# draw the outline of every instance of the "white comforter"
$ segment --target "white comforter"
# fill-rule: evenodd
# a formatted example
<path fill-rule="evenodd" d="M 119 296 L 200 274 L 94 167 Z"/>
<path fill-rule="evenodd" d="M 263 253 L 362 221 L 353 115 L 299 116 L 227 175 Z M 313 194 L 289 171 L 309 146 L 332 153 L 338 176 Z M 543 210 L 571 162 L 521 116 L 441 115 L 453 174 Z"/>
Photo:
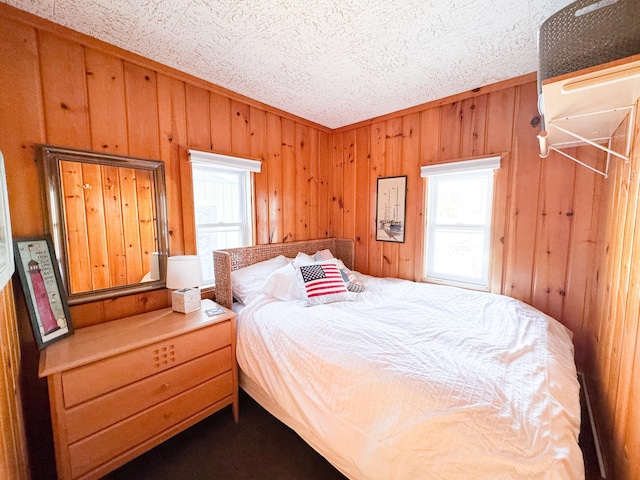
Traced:
<path fill-rule="evenodd" d="M 355 301 L 308 307 L 295 302 L 284 302 L 262 295 L 244 308 L 239 316 L 237 355 L 240 368 L 299 423 L 327 444 L 340 459 L 341 467 L 353 479 L 584 479 L 582 456 L 577 442 L 580 420 L 579 392 L 570 332 L 556 321 L 522 302 L 506 297 L 454 288 L 363 276 L 366 289 Z"/>

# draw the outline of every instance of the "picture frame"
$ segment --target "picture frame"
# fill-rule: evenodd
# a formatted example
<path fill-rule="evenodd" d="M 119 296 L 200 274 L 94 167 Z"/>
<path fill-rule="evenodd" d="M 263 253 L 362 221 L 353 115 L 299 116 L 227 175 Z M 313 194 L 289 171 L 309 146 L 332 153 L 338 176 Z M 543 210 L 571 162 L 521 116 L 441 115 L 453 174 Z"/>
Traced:
<path fill-rule="evenodd" d="M 377 178 L 376 217 L 376 241 L 381 241 L 399 243 L 405 243 L 406 211 L 406 201 L 407 175 L 403 176 L 383 177 Z"/>
<path fill-rule="evenodd" d="M 13 246 L 16 269 L 19 275 L 33 329 L 34 335 L 39 351 L 50 344 L 72 334 L 73 328 L 66 295 L 50 234 L 46 236 L 14 239 Z"/>
<path fill-rule="evenodd" d="M 15 270 L 11 229 L 8 195 L 6 179 L 6 173 L 4 163 L 4 158 L 2 152 L 0 152 L 0 288 L 2 290 L 11 278 Z"/>

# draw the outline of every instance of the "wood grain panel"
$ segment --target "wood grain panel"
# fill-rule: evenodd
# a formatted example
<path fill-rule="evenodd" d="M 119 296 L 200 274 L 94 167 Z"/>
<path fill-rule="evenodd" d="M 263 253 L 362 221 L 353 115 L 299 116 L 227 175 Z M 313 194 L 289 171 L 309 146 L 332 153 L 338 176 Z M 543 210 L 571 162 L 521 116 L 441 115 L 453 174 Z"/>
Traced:
<path fill-rule="evenodd" d="M 83 149 L 90 149 L 90 140 L 87 103 L 84 51 L 82 46 L 46 32 L 40 32 L 38 36 L 42 77 L 56 79 L 56 81 L 43 83 L 43 94 L 47 140 L 50 144 L 61 145 Z"/>
<path fill-rule="evenodd" d="M 309 238 L 310 211 L 310 169 L 311 159 L 309 146 L 308 127 L 296 123 L 295 128 L 294 159 L 295 165 L 295 205 L 292 212 L 295 216 L 295 236 L 296 240 L 303 240 Z"/>
<path fill-rule="evenodd" d="M 239 156 L 251 156 L 251 137 L 250 114 L 250 109 L 249 105 L 232 100 L 231 105 L 231 152 Z M 216 129 L 214 128 L 212 132 Z"/>
<path fill-rule="evenodd" d="M 408 219 L 414 219 L 411 225 L 405 225 L 405 243 L 400 245 L 398 249 L 398 277 L 411 280 L 420 280 L 421 276 L 416 277 L 417 270 L 416 266 L 423 264 L 422 246 L 424 239 L 424 219 L 423 210 L 424 180 L 417 174 L 420 170 L 420 113 L 415 113 L 403 117 L 402 160 L 400 171 L 409 174 L 407 181 L 406 214 Z"/>
<path fill-rule="evenodd" d="M 110 253 L 107 247 L 107 238 L 113 235 L 106 233 L 107 225 L 117 230 L 116 235 L 122 236 L 120 225 L 107 222 L 104 202 L 103 191 L 109 192 L 104 183 L 101 166 L 96 164 L 85 163 L 80 166 L 82 173 L 82 183 L 76 186 L 78 193 L 84 201 L 86 220 L 81 223 L 86 224 L 88 248 L 92 284 L 92 288 L 97 290 L 111 287 L 110 276 Z M 75 273 L 69 274 L 72 278 Z"/>
<path fill-rule="evenodd" d="M 158 106 L 160 141 L 160 159 L 165 162 L 165 169 L 170 255 L 176 255 L 185 254 L 185 248 L 184 237 L 187 232 L 183 225 L 182 187 L 180 145 L 185 145 L 187 137 L 186 124 L 185 87 L 183 83 L 164 75 L 158 75 L 157 79 L 158 95 Z M 186 223 L 193 222 L 191 216 Z M 188 232 L 193 236 L 193 231 Z"/>
<path fill-rule="evenodd" d="M 268 190 L 268 209 L 270 222 L 268 227 L 269 243 L 276 243 L 284 240 L 284 222 L 283 199 L 284 195 L 283 184 L 282 155 L 281 156 L 282 144 L 281 118 L 271 113 L 267 113 L 266 118 L 266 126 L 267 130 L 266 135 L 266 154 Z"/>
<path fill-rule="evenodd" d="M 124 67 L 126 106 L 128 125 L 129 154 L 136 157 L 155 159 L 159 158 L 158 106 L 156 73 L 149 69 L 125 62 Z"/>
<path fill-rule="evenodd" d="M 283 241 L 291 241 L 298 240 L 295 238 L 296 226 L 295 210 L 296 200 L 296 171 L 295 148 L 295 123 L 287 119 L 281 119 L 281 154 L 282 176 L 283 206 Z"/>
<path fill-rule="evenodd" d="M 326 238 L 331 236 L 330 227 L 331 177 L 331 144 L 333 136 L 323 132 L 318 132 L 319 139 L 318 154 L 318 193 L 319 197 L 318 214 L 318 223 L 317 238 Z"/>
<path fill-rule="evenodd" d="M 121 60 L 92 49 L 85 49 L 85 53 L 88 99 L 88 111 L 91 127 L 91 148 L 97 151 L 102 151 L 108 153 L 126 155 L 128 150 L 127 121 L 124 88 L 124 66 Z"/>
<path fill-rule="evenodd" d="M 254 190 L 255 198 L 254 202 L 255 218 L 255 242 L 259 244 L 264 244 L 269 243 L 269 185 L 268 180 L 269 176 L 268 171 L 269 166 L 266 160 L 266 113 L 262 110 L 252 107 L 250 111 L 251 124 L 250 127 L 250 157 L 262 160 L 261 173 L 254 175 Z"/>
<path fill-rule="evenodd" d="M 210 113 L 211 117 L 209 122 L 211 127 L 210 146 L 211 149 L 222 153 L 232 151 L 232 119 L 231 100 L 227 97 L 214 93 L 209 93 L 210 103 Z"/>
<path fill-rule="evenodd" d="M 367 271 L 368 261 L 369 237 L 370 233 L 375 227 L 371 220 L 371 212 L 369 209 L 372 204 L 369 197 L 371 193 L 371 171 L 370 162 L 371 158 L 370 151 L 370 129 L 367 127 L 361 127 L 356 129 L 355 148 L 356 146 L 355 162 L 355 171 L 356 181 L 355 190 L 356 208 L 358 208 L 355 217 L 354 247 L 355 249 L 355 269 L 358 271 Z"/>

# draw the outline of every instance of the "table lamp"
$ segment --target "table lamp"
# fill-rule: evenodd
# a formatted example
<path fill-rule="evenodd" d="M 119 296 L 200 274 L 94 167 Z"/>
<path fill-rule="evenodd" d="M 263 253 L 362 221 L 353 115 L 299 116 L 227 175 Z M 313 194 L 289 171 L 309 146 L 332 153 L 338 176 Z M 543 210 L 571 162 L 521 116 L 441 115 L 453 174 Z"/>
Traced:
<path fill-rule="evenodd" d="M 166 287 L 173 290 L 172 295 L 172 305 L 173 311 L 184 313 L 190 313 L 201 308 L 201 294 L 198 286 L 202 283 L 202 269 L 200 259 L 197 255 L 180 255 L 167 258 L 167 270 Z"/>

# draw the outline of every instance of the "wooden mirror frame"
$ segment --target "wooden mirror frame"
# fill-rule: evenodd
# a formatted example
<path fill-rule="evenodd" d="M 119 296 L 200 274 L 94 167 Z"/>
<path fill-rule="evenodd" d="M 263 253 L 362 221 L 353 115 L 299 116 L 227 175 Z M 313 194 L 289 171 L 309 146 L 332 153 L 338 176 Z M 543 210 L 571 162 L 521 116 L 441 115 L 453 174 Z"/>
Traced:
<path fill-rule="evenodd" d="M 60 266 L 60 272 L 70 306 L 74 305 L 164 288 L 166 276 L 166 260 L 168 253 L 168 230 L 164 163 L 160 161 L 120 156 L 46 145 L 36 145 L 36 151 L 42 177 L 44 201 L 47 211 L 45 218 L 47 232 L 51 235 Z M 74 293 L 71 290 L 69 265 L 69 258 L 72 253 L 68 251 L 67 240 L 67 232 L 60 165 L 61 161 L 77 162 L 150 171 L 154 186 L 156 241 L 156 247 L 159 254 L 159 280 L 154 280 Z"/>

